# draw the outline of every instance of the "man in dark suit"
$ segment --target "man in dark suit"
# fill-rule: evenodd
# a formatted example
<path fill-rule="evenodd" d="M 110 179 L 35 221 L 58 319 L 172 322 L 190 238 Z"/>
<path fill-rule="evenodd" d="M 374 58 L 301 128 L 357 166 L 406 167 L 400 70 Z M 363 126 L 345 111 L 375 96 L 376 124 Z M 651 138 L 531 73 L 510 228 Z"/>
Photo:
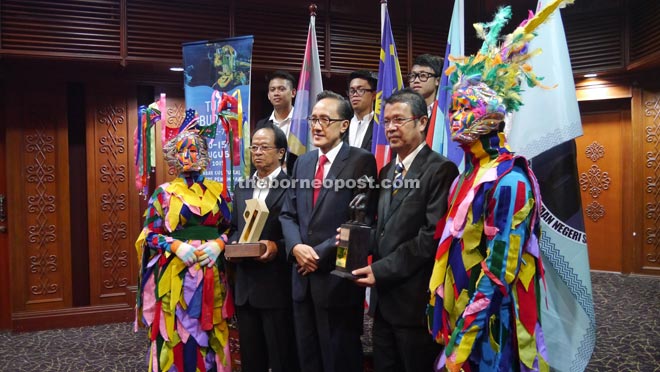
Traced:
<path fill-rule="evenodd" d="M 376 165 L 374 157 L 365 150 L 349 146 L 341 140 L 343 133 L 347 130 L 352 113 L 350 105 L 344 98 L 332 92 L 320 92 L 309 120 L 312 130 L 312 142 L 318 149 L 299 156 L 292 173 L 293 188 L 288 191 L 280 219 L 286 242 L 287 255 L 294 261 L 292 289 L 295 331 L 301 370 L 305 372 L 363 372 L 363 360 L 360 336 L 362 332 L 364 290 L 351 281 L 329 274 L 335 268 L 336 254 L 335 237 L 337 227 L 350 219 L 349 204 L 357 192 L 355 188 L 341 187 L 347 180 L 357 180 L 364 175 L 376 177 Z M 308 186 L 323 182 L 324 187 L 318 188 Z M 367 215 L 371 220 L 375 208 L 371 208 Z"/>
<path fill-rule="evenodd" d="M 354 115 L 350 122 L 349 128 L 344 135 L 344 141 L 351 146 L 362 148 L 371 152 L 374 121 L 374 105 L 376 97 L 377 78 L 372 72 L 364 70 L 353 71 L 349 76 L 347 95 L 353 109 Z"/>
<path fill-rule="evenodd" d="M 255 127 L 255 131 L 269 124 L 273 124 L 282 130 L 287 138 L 289 137 L 291 123 L 293 112 L 293 100 L 296 94 L 296 83 L 294 78 L 289 72 L 278 70 L 271 73 L 268 77 L 268 98 L 273 106 L 273 111 L 271 115 L 258 121 Z M 282 167 L 287 174 L 291 174 L 297 155 L 287 151 L 284 162 Z"/>
<path fill-rule="evenodd" d="M 439 345 L 434 342 L 428 331 L 425 309 L 429 299 L 428 288 L 438 242 L 434 237 L 437 222 L 445 214 L 448 203 L 448 195 L 451 184 L 458 174 L 456 165 L 444 157 L 432 151 L 425 143 L 425 131 L 428 120 L 425 102 L 421 95 L 409 89 L 395 93 L 385 101 L 384 122 L 388 142 L 398 156 L 381 170 L 379 177 L 382 186 L 393 185 L 386 188 L 381 187 L 378 203 L 378 214 L 372 265 L 352 271 L 354 275 L 364 275 L 355 282 L 362 285 L 372 287 L 370 309 L 374 314 L 373 342 L 375 371 L 410 372 L 431 371 L 434 360 L 440 351 Z"/>
<path fill-rule="evenodd" d="M 287 147 L 287 139 L 280 129 L 272 125 L 268 125 L 254 132 L 250 149 L 256 172 L 251 179 L 240 182 L 235 191 L 232 218 L 232 233 L 229 241 L 238 241 L 246 222 L 243 217 L 248 199 L 259 199 L 264 201 L 269 211 L 267 219 L 259 240 L 268 248 L 262 256 L 252 259 L 244 259 L 235 263 L 235 301 L 239 326 L 239 334 L 242 371 L 247 372 L 278 372 L 297 371 L 298 362 L 295 352 L 295 342 L 291 309 L 291 266 L 287 259 L 281 225 L 278 218 L 285 198 L 285 182 L 290 178 L 280 169 Z"/>

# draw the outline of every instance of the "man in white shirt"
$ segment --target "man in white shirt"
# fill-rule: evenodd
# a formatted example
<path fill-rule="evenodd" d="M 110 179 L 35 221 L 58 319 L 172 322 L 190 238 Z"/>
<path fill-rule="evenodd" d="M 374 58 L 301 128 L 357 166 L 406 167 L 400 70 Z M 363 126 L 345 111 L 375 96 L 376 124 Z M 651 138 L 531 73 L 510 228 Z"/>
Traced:
<path fill-rule="evenodd" d="M 364 70 L 353 71 L 349 76 L 347 95 L 353 109 L 354 115 L 350 123 L 348 131 L 343 140 L 352 146 L 361 148 L 371 152 L 374 120 L 374 105 L 376 97 L 377 77 L 372 72 Z"/>
<path fill-rule="evenodd" d="M 432 112 L 434 103 L 437 96 L 437 92 L 440 82 L 442 71 L 442 58 L 428 54 L 422 54 L 415 59 L 411 70 L 407 77 L 410 87 L 424 98 L 427 108 L 427 114 L 430 119 Z"/>
<path fill-rule="evenodd" d="M 268 76 L 268 98 L 273 106 L 273 111 L 269 117 L 259 120 L 255 127 L 255 132 L 260 129 L 266 126 L 267 123 L 271 123 L 283 131 L 286 137 L 288 138 L 290 130 L 291 121 L 293 113 L 293 100 L 296 94 L 296 82 L 293 76 L 289 72 L 278 70 Z M 290 173 L 297 156 L 287 151 L 282 169 L 286 172 Z"/>

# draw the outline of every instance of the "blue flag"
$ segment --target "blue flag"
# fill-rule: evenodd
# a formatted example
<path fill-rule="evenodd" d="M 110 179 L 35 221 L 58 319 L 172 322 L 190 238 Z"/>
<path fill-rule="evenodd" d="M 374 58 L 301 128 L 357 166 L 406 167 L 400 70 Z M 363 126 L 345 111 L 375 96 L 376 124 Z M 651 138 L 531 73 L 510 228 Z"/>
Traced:
<path fill-rule="evenodd" d="M 380 56 L 377 89 L 375 109 L 375 124 L 373 130 L 372 150 L 377 162 L 377 169 L 379 170 L 390 161 L 390 147 L 386 137 L 383 124 L 384 116 L 384 102 L 388 98 L 395 92 L 403 88 L 403 82 L 397 53 L 391 28 L 389 16 L 387 9 L 387 3 L 381 5 L 383 12 L 382 31 Z"/>
<path fill-rule="evenodd" d="M 457 143 L 451 140 L 450 131 L 450 123 L 447 115 L 448 111 L 451 106 L 451 87 L 447 75 L 443 73 L 452 64 L 449 60 L 449 55 L 458 56 L 464 56 L 464 4 L 463 0 L 455 0 L 444 59 L 440 84 L 437 94 L 436 102 L 429 123 L 429 129 L 427 132 L 427 143 L 432 149 L 448 158 L 458 166 L 461 172 L 464 167 L 464 153 L 460 148 Z"/>

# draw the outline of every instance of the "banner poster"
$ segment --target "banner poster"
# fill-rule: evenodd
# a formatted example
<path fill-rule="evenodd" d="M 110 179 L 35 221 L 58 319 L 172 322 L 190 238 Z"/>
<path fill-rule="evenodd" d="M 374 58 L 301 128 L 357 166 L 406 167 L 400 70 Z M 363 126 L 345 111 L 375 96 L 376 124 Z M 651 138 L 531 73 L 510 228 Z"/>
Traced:
<path fill-rule="evenodd" d="M 218 122 L 215 139 L 210 141 L 209 152 L 211 161 L 205 173 L 206 177 L 225 183 L 233 194 L 233 186 L 249 169 L 249 154 L 248 150 L 250 133 L 249 122 L 250 94 L 253 36 L 242 36 L 222 40 L 193 42 L 183 44 L 184 85 L 186 108 L 195 110 L 199 116 L 199 125 L 212 125 L 217 121 L 219 108 L 225 93 L 235 99 L 238 107 L 237 120 L 231 120 L 231 135 L 228 135 L 227 130 L 222 124 Z"/>

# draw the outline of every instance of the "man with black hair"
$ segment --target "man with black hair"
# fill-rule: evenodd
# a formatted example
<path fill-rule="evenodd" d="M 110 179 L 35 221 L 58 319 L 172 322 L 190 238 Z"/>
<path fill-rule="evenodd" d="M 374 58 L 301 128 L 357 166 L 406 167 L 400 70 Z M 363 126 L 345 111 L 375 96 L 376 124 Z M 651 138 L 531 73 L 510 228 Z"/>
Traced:
<path fill-rule="evenodd" d="M 433 106 L 437 95 L 437 91 L 439 87 L 442 71 L 442 58 L 440 57 L 428 54 L 422 54 L 415 59 L 411 70 L 407 77 L 410 87 L 424 98 L 427 108 L 427 115 L 431 117 Z"/>
<path fill-rule="evenodd" d="M 239 334 L 242 372 L 276 372 L 297 371 L 297 362 L 291 305 L 291 264 L 288 262 L 281 225 L 278 218 L 285 198 L 285 189 L 281 183 L 289 178 L 281 169 L 287 147 L 287 139 L 283 131 L 274 125 L 267 123 L 253 134 L 250 150 L 256 171 L 251 179 L 239 184 L 234 195 L 230 241 L 237 241 L 245 226 L 244 215 L 248 198 L 264 200 L 269 212 L 264 228 L 259 239 L 268 248 L 263 255 L 254 259 L 232 260 L 236 271 L 235 288 L 235 301 L 239 326 Z"/>
<path fill-rule="evenodd" d="M 349 75 L 347 95 L 353 109 L 354 115 L 350 123 L 349 128 L 344 137 L 344 141 L 348 143 L 350 146 L 359 147 L 371 152 L 374 120 L 374 105 L 376 97 L 377 80 L 377 76 L 371 72 L 366 70 L 358 70 L 353 72 Z"/>
<path fill-rule="evenodd" d="M 374 367 L 376 372 L 413 372 L 433 370 L 433 361 L 441 349 L 429 335 L 425 310 L 428 302 L 428 284 L 433 267 L 438 241 L 434 236 L 437 222 L 446 213 L 450 186 L 459 173 L 455 164 L 429 148 L 425 141 L 425 133 L 428 120 L 424 99 L 417 93 L 408 88 L 391 95 L 385 102 L 383 123 L 388 141 L 397 156 L 380 171 L 379 180 L 381 185 L 392 184 L 391 188 L 380 188 L 372 264 L 353 271 L 353 275 L 361 276 L 355 283 L 372 288 L 371 293 L 370 312 L 374 312 L 373 349 Z"/>
<path fill-rule="evenodd" d="M 268 98 L 273 107 L 273 112 L 269 117 L 259 120 L 255 127 L 255 131 L 263 127 L 268 123 L 273 124 L 283 131 L 287 139 L 289 135 L 293 111 L 293 100 L 296 94 L 296 83 L 295 79 L 289 72 L 278 70 L 271 73 L 268 77 Z M 290 173 L 297 156 L 287 150 L 282 168 L 285 172 Z"/>
<path fill-rule="evenodd" d="M 356 185 L 348 186 L 363 176 L 376 177 L 376 162 L 372 154 L 362 149 L 350 146 L 341 140 L 348 127 L 353 113 L 349 102 L 338 94 L 325 90 L 319 94 L 308 121 L 310 125 L 313 144 L 318 148 L 299 157 L 291 173 L 293 186 L 289 191 L 280 217 L 289 258 L 294 264 L 292 271 L 292 290 L 294 321 L 301 371 L 306 372 L 363 372 L 363 357 L 360 337 L 363 326 L 364 289 L 357 286 L 351 281 L 341 278 L 330 273 L 335 267 L 337 249 L 335 242 L 336 229 L 351 218 L 349 204 L 358 192 Z M 368 224 L 373 218 L 375 206 L 371 204 L 367 214 Z"/>

